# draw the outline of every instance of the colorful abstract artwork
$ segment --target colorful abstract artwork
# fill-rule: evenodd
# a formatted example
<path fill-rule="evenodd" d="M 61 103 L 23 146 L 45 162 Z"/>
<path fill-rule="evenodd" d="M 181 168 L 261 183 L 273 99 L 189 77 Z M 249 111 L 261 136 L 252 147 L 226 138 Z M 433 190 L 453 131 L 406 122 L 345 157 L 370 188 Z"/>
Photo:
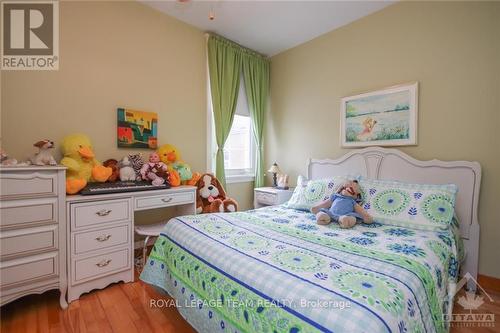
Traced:
<path fill-rule="evenodd" d="M 376 146 L 416 145 L 417 141 L 417 94 L 418 82 L 406 85 L 402 85 L 372 92 L 343 98 L 341 106 L 341 142 L 343 147 L 358 146 Z"/>
<path fill-rule="evenodd" d="M 158 118 L 157 113 L 139 111 L 122 108 L 117 108 L 117 141 L 118 147 L 125 148 L 142 148 L 157 149 Z"/>

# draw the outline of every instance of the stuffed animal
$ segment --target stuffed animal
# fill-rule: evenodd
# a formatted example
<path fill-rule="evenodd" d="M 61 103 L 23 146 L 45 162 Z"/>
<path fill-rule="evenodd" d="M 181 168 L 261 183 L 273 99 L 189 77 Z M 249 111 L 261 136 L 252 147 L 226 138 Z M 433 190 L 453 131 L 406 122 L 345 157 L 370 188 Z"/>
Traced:
<path fill-rule="evenodd" d="M 186 181 L 185 185 L 196 186 L 198 181 L 201 177 L 201 174 L 198 172 L 194 172 L 192 178 L 190 180 Z"/>
<path fill-rule="evenodd" d="M 137 179 L 136 171 L 134 170 L 133 165 L 130 159 L 130 156 L 126 156 L 122 158 L 122 159 L 119 163 L 119 177 L 121 181 L 136 181 Z"/>
<path fill-rule="evenodd" d="M 1 165 L 6 166 L 8 166 L 17 165 L 18 163 L 17 159 L 13 158 L 10 158 L 6 152 L 2 149 L 0 147 L 0 161 Z"/>
<path fill-rule="evenodd" d="M 145 163 L 141 169 L 141 173 L 142 179 L 152 181 L 152 184 L 157 186 L 169 181 L 169 174 L 167 166 L 165 163 L 161 162 L 158 153 L 155 152 L 150 154 L 149 161 Z"/>
<path fill-rule="evenodd" d="M 63 158 L 60 163 L 68 168 L 66 174 L 66 192 L 69 194 L 75 194 L 85 187 L 88 181 L 104 182 L 108 179 L 112 172 L 112 169 L 107 167 L 102 166 L 98 160 L 96 160 L 90 140 L 86 135 L 80 134 L 74 134 L 68 136 L 63 139 L 61 147 Z"/>
<path fill-rule="evenodd" d="M 139 154 L 130 154 L 128 155 L 128 159 L 130 163 L 130 165 L 133 169 L 135 172 L 136 178 L 135 180 L 139 181 L 142 179 L 140 171 L 143 165 L 144 165 L 144 161 L 141 153 L 137 153 Z"/>
<path fill-rule="evenodd" d="M 179 162 L 174 162 L 171 166 L 173 170 L 175 170 L 179 175 L 180 179 L 183 184 L 192 179 L 193 175 L 189 165 L 185 163 Z"/>
<path fill-rule="evenodd" d="M 180 154 L 176 147 L 170 144 L 164 144 L 158 149 L 158 153 L 162 162 L 168 165 L 170 165 L 180 159 Z"/>
<path fill-rule="evenodd" d="M 55 147 L 54 142 L 46 139 L 34 143 L 34 146 L 40 150 L 36 154 L 31 157 L 29 163 L 40 166 L 47 165 L 57 165 L 57 163 L 49 150 Z"/>
<path fill-rule="evenodd" d="M 176 170 L 172 169 L 168 169 L 169 173 L 169 175 L 170 185 L 174 187 L 179 186 L 181 185 L 181 181 L 179 173 Z"/>
<path fill-rule="evenodd" d="M 114 159 L 109 159 L 103 162 L 103 166 L 108 167 L 112 169 L 112 172 L 110 176 L 107 180 L 109 182 L 115 182 L 120 179 L 120 171 L 118 163 L 118 161 Z"/>
<path fill-rule="evenodd" d="M 355 180 L 353 181 L 345 182 L 336 193 L 332 195 L 330 199 L 326 200 L 311 208 L 311 212 L 316 215 L 317 224 L 326 225 L 333 221 L 338 222 L 341 228 L 349 228 L 353 227 L 358 219 L 370 225 L 373 221 L 373 219 L 356 201 L 361 199 L 359 183 Z"/>
<path fill-rule="evenodd" d="M 215 176 L 211 174 L 203 174 L 197 182 L 197 194 L 196 213 L 230 212 L 234 212 L 238 210 L 238 205 L 236 201 L 227 197 L 225 192 L 222 186 Z"/>
<path fill-rule="evenodd" d="M 158 149 L 158 153 L 162 162 L 167 164 L 170 173 L 175 175 L 173 176 L 177 179 L 177 173 L 179 177 L 181 182 L 186 182 L 192 178 L 192 173 L 189 165 L 185 163 L 180 160 L 180 154 L 178 149 L 174 146 L 170 144 L 165 144 Z M 173 184 L 172 184 L 172 186 L 178 186 Z"/>

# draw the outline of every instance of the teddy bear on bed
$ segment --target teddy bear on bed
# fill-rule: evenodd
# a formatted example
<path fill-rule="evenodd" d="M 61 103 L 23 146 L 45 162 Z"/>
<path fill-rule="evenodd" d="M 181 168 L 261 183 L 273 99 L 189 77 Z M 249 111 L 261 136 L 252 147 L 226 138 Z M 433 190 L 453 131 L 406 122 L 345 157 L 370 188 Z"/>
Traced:
<path fill-rule="evenodd" d="M 196 184 L 197 188 L 196 213 L 198 214 L 203 213 L 228 212 L 235 212 L 238 208 L 237 202 L 233 199 L 226 196 L 224 189 L 216 177 L 207 173 L 202 175 Z"/>
<path fill-rule="evenodd" d="M 326 225 L 333 221 L 338 222 L 341 228 L 351 228 L 355 225 L 357 220 L 359 220 L 366 224 L 370 224 L 373 222 L 373 218 L 356 202 L 361 199 L 360 188 L 358 183 L 355 179 L 344 183 L 340 186 L 339 190 L 328 199 L 311 208 L 311 212 L 316 215 L 317 224 Z"/>

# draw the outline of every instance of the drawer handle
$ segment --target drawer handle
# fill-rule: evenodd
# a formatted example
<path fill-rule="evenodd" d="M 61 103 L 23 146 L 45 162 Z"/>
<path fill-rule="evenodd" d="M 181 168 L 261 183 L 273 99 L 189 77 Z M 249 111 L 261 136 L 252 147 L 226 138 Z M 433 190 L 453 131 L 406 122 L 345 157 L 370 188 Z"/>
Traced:
<path fill-rule="evenodd" d="M 109 265 L 109 263 L 113 260 L 109 259 L 105 259 L 107 260 L 104 260 L 98 263 L 96 263 L 96 266 L 100 267 L 104 267 L 108 265 Z"/>
<path fill-rule="evenodd" d="M 173 198 L 169 197 L 171 198 L 162 198 L 161 200 L 166 203 L 167 203 L 171 202 Z"/>
<path fill-rule="evenodd" d="M 108 235 L 101 235 L 95 238 L 97 241 L 102 242 L 109 240 L 109 239 L 111 236 L 111 234 L 106 234 Z"/>
<path fill-rule="evenodd" d="M 109 215 L 112 211 L 113 210 L 102 209 L 104 210 L 101 210 L 95 213 L 97 214 L 97 215 L 101 217 Z"/>

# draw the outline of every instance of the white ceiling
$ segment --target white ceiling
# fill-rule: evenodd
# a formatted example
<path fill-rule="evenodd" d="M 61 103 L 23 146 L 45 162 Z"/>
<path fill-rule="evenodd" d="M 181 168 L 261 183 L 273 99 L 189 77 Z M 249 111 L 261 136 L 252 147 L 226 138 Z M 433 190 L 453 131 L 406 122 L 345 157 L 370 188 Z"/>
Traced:
<path fill-rule="evenodd" d="M 263 54 L 271 56 L 293 47 L 379 10 L 393 3 L 394 1 L 259 1 L 196 1 L 192 0 L 187 2 L 138 0 L 148 5 L 180 20 L 195 26 L 202 30 L 218 34 Z M 210 21 L 208 17 L 210 10 L 215 11 L 215 19 Z"/>

